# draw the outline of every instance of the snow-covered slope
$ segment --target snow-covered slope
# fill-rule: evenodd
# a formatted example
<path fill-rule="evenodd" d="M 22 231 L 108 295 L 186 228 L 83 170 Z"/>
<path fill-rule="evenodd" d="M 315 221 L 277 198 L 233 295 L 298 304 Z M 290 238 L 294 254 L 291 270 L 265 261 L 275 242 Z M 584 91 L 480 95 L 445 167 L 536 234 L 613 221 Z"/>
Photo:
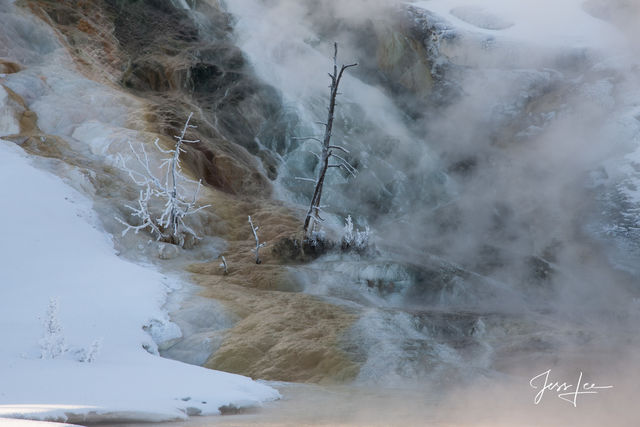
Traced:
<path fill-rule="evenodd" d="M 244 377 L 209 370 L 153 356 L 156 345 L 143 327 L 152 324 L 161 331 L 173 333 L 166 314 L 161 308 L 172 285 L 168 279 L 152 269 L 135 265 L 118 257 L 108 236 L 97 227 L 89 200 L 56 177 L 36 168 L 20 148 L 7 141 L 0 141 L 0 197 L 3 202 L 0 219 L 4 227 L 0 250 L 1 269 L 0 308 L 0 336 L 3 340 L 0 350 L 0 416 L 77 421 L 120 418 L 155 421 L 183 418 L 190 414 L 216 414 L 224 405 L 247 406 L 278 398 L 278 391 Z M 41 358 L 45 346 L 53 352 L 67 349 L 60 356 L 50 359 Z M 54 326 L 46 335 L 43 324 L 46 320 L 57 323 L 61 331 Z M 50 298 L 59 309 L 51 314 Z"/>
<path fill-rule="evenodd" d="M 63 423 L 65 424 L 45 421 L 23 420 L 18 419 L 0 418 L 0 424 L 4 427 L 73 427 L 77 425 Z"/>

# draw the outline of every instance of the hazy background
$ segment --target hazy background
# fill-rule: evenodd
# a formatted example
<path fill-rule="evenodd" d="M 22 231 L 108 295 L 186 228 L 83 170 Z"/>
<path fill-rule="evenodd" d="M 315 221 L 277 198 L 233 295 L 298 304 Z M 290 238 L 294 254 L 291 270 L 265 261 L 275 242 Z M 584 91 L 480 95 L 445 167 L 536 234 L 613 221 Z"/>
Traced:
<path fill-rule="evenodd" d="M 291 118 L 285 122 L 291 137 L 322 133 L 315 121 L 324 121 L 332 41 L 340 42 L 339 62 L 361 64 L 344 79 L 334 138 L 350 148 L 360 173 L 355 180 L 334 173 L 325 194 L 334 227 L 350 212 L 360 225 L 369 224 L 375 232 L 380 261 L 399 264 L 403 273 L 375 273 L 394 280 L 406 272 L 410 289 L 399 297 L 392 291 L 375 302 L 362 300 L 342 289 L 345 275 L 362 279 L 363 273 L 344 273 L 351 268 L 337 262 L 323 267 L 343 275 L 308 274 L 310 292 L 406 310 L 413 328 L 442 332 L 441 341 L 453 347 L 460 334 L 490 348 L 488 354 L 476 349 L 450 366 L 470 366 L 527 378 L 553 366 L 571 376 L 587 368 L 602 381 L 615 383 L 626 392 L 605 398 L 588 413 L 598 415 L 617 407 L 623 424 L 634 414 L 626 404 L 627 390 L 637 388 L 628 377 L 637 378 L 636 361 L 639 282 L 638 203 L 636 196 L 640 90 L 636 47 L 638 2 L 523 1 L 519 2 L 438 1 L 416 3 L 438 13 L 427 21 L 405 4 L 387 1 L 267 1 L 243 0 L 226 3 L 234 18 L 237 41 L 263 80 L 279 89 Z M 447 361 L 447 356 L 424 348 L 384 345 L 405 332 L 399 319 L 404 315 L 375 312 L 350 338 L 387 356 L 368 355 L 364 371 L 379 373 L 385 367 L 404 371 L 389 354 L 413 364 L 422 352 Z M 304 206 L 309 189 L 292 178 L 313 175 L 314 159 L 305 152 L 313 143 L 262 140 L 280 154 L 279 197 Z M 492 395 L 493 385 L 475 385 L 451 397 L 452 406 L 509 408 L 508 394 L 528 408 L 531 389 L 506 382 Z M 475 330 L 485 328 L 480 335 L 439 330 L 445 324 L 457 328 L 468 313 Z M 430 314 L 438 309 L 452 316 L 438 323 Z M 430 70 L 429 82 L 417 79 L 420 70 Z M 376 340 L 366 333 L 367 327 L 376 331 Z M 409 378 L 418 371 L 405 369 L 404 375 Z M 600 418 L 584 416 L 591 423 Z M 484 353 L 487 363 L 477 360 Z"/>

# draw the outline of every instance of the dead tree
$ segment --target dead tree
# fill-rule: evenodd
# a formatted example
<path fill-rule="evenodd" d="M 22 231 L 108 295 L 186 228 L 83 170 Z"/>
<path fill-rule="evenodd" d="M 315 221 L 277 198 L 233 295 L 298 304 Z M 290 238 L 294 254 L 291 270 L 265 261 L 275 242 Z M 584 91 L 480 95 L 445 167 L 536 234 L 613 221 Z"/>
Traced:
<path fill-rule="evenodd" d="M 319 169 L 315 185 L 313 196 L 304 223 L 304 233 L 308 238 L 315 229 L 316 223 L 323 220 L 320 216 L 322 194 L 326 173 L 329 168 L 342 168 L 350 175 L 355 176 L 356 169 L 342 156 L 335 153 L 335 151 L 340 151 L 348 155 L 349 151 L 343 147 L 336 145 L 331 145 L 331 140 L 337 96 L 340 82 L 346 69 L 357 66 L 357 63 L 346 65 L 342 65 L 338 71 L 337 59 L 338 45 L 334 42 L 333 73 L 328 74 L 331 78 L 330 91 L 330 101 L 328 111 L 327 122 L 323 123 L 325 130 L 323 139 L 313 137 L 299 138 L 313 140 L 321 144 L 322 150 L 320 154 L 314 153 L 319 160 Z"/>
<path fill-rule="evenodd" d="M 261 262 L 259 255 L 259 251 L 262 247 L 266 246 L 266 242 L 260 243 L 257 233 L 257 232 L 259 228 L 260 227 L 254 226 L 252 221 L 251 216 L 248 216 L 248 221 L 250 225 L 252 232 L 256 242 L 256 247 L 252 250 L 255 252 L 256 258 L 256 264 L 261 264 L 262 260 Z"/>
<path fill-rule="evenodd" d="M 176 144 L 172 150 L 166 150 L 160 147 L 158 138 L 153 143 L 162 154 L 169 155 L 161 161 L 160 168 L 166 168 L 164 179 L 158 178 L 152 170 L 149 157 L 142 144 L 139 153 L 130 142 L 129 145 L 137 162 L 136 169 L 129 167 L 125 158 L 121 155 L 119 156 L 123 168 L 135 184 L 141 187 L 137 206 L 125 206 L 132 211 L 132 216 L 139 218 L 140 225 L 133 225 L 119 218 L 115 219 L 126 226 L 122 234 L 125 235 L 128 231 L 132 230 L 136 233 L 141 230 L 148 229 L 157 239 L 184 246 L 185 236 L 189 235 L 196 239 L 200 239 L 196 232 L 184 222 L 184 218 L 194 214 L 211 205 L 197 207 L 197 201 L 202 181 L 194 181 L 187 178 L 182 174 L 180 162 L 180 154 L 186 152 L 182 144 L 194 144 L 200 141 L 184 139 L 188 130 L 196 127 L 190 124 L 193 114 L 191 112 L 179 136 L 175 136 Z M 197 186 L 190 200 L 183 195 L 185 183 Z M 164 203 L 164 209 L 158 217 L 152 210 L 152 201 Z"/>

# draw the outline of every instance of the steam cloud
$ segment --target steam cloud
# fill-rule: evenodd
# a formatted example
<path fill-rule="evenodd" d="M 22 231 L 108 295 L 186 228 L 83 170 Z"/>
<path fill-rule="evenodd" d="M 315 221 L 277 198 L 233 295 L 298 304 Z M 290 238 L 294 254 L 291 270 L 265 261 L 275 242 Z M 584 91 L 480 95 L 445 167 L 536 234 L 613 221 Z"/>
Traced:
<path fill-rule="evenodd" d="M 418 49 L 442 74 L 431 91 L 393 85 L 384 63 L 391 56 L 408 54 L 402 29 L 402 4 L 390 1 L 266 1 L 246 0 L 229 2 L 228 10 L 237 17 L 238 40 L 262 78 L 276 87 L 299 119 L 290 130 L 299 136 L 314 131 L 313 120 L 322 120 L 331 42 L 339 40 L 343 62 L 358 61 L 363 65 L 346 80 L 337 136 L 354 148 L 354 158 L 359 160 L 362 174 L 352 186 L 339 176 L 331 183 L 336 189 L 328 204 L 339 213 L 351 212 L 371 222 L 386 255 L 418 265 L 429 264 L 434 256 L 490 279 L 497 286 L 482 288 L 472 280 L 461 291 L 473 294 L 473 301 L 448 299 L 445 309 L 518 314 L 551 335 L 541 340 L 553 347 L 548 353 L 515 351 L 505 371 L 524 379 L 536 368 L 585 366 L 628 391 L 635 388 L 623 373 L 634 373 L 636 337 L 640 245 L 633 230 L 622 231 L 619 217 L 638 210 L 622 211 L 629 199 L 610 197 L 629 176 L 621 171 L 630 163 L 624 157 L 638 149 L 640 84 L 635 58 L 640 5 L 633 1 L 501 2 L 445 1 L 421 2 L 425 7 L 484 7 L 509 2 L 506 20 L 550 14 L 554 22 L 565 23 L 570 34 L 564 40 L 561 30 L 538 27 L 539 37 L 517 32 L 518 24 L 492 33 L 447 16 L 440 39 L 433 42 L 441 57 L 431 57 L 426 36 Z M 303 190 L 287 178 L 310 170 L 303 150 L 290 145 L 283 152 L 282 183 L 295 201 Z M 608 397 L 588 413 L 618 409 L 621 421 L 628 422 L 631 416 L 623 401 Z M 481 395 L 479 383 L 463 392 L 464 398 L 452 398 L 453 406 Z M 606 348 L 617 348 L 626 358 L 617 364 Z M 501 397 L 518 387 L 508 384 L 501 388 Z M 434 308 L 431 303 L 416 307 L 414 302 L 406 307 L 424 310 Z M 558 415 L 556 406 L 545 414 Z M 530 392 L 519 388 L 518 396 Z M 391 65 L 403 67 L 398 59 Z"/>

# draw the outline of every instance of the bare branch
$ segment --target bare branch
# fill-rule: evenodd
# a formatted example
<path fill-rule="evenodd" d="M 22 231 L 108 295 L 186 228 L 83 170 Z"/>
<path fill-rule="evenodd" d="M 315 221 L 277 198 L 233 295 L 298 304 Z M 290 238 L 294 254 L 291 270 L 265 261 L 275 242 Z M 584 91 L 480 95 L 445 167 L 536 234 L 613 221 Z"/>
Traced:
<path fill-rule="evenodd" d="M 320 139 L 316 137 L 311 137 L 311 136 L 309 137 L 293 137 L 290 139 L 295 140 L 312 140 L 320 143 L 321 144 L 324 142 Z"/>
<path fill-rule="evenodd" d="M 346 154 L 350 154 L 350 151 L 340 146 L 333 145 L 329 145 L 328 148 L 331 149 L 336 149 L 342 151 Z"/>
<path fill-rule="evenodd" d="M 321 161 L 321 156 L 318 154 L 310 150 L 307 150 L 307 152 L 313 155 L 319 160 Z"/>
<path fill-rule="evenodd" d="M 338 76 L 338 81 L 340 81 L 343 75 L 344 71 L 348 69 L 348 68 L 355 67 L 359 64 L 356 63 L 352 63 L 354 64 L 344 65 L 342 65 L 340 72 Z"/>
<path fill-rule="evenodd" d="M 314 184 L 318 182 L 315 179 L 299 177 L 295 177 L 293 178 L 297 180 L 313 182 Z"/>
<path fill-rule="evenodd" d="M 350 170 L 347 166 L 341 163 L 342 164 L 331 164 L 327 166 L 330 168 L 340 168 L 344 169 L 348 173 L 354 177 L 356 176 L 354 172 Z"/>
<path fill-rule="evenodd" d="M 336 158 L 340 160 L 345 166 L 355 173 L 357 170 L 344 158 L 334 153 L 332 153 L 331 156 Z"/>

